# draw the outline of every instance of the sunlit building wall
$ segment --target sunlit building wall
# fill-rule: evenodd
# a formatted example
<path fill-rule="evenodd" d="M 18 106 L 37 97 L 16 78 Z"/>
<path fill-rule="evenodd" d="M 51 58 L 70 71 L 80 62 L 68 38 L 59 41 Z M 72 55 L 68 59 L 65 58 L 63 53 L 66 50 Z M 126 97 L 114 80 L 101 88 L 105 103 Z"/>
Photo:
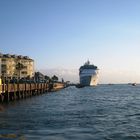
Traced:
<path fill-rule="evenodd" d="M 1 84 L 1 56 L 0 58 L 0 86 Z"/>
<path fill-rule="evenodd" d="M 28 77 L 29 78 L 33 77 L 34 73 L 34 60 L 30 58 L 27 56 L 16 55 L 4 54 L 0 54 L 1 71 L 1 75 L 2 77 L 11 79 L 14 78 L 24 78 Z"/>

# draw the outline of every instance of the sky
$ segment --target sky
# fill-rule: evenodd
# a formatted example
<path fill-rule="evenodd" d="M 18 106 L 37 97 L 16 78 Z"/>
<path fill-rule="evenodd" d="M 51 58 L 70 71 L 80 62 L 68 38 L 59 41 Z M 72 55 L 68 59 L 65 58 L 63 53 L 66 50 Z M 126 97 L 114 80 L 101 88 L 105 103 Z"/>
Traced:
<path fill-rule="evenodd" d="M 73 82 L 78 82 L 79 78 L 78 71 L 80 66 L 84 64 L 88 59 L 99 68 L 99 83 L 124 83 L 135 82 L 140 83 L 140 38 L 139 40 L 140 32 L 140 0 L 0 0 L 0 52 L 21 55 L 26 55 L 35 60 L 35 70 L 40 71 L 50 76 L 55 74 L 64 79 Z"/>

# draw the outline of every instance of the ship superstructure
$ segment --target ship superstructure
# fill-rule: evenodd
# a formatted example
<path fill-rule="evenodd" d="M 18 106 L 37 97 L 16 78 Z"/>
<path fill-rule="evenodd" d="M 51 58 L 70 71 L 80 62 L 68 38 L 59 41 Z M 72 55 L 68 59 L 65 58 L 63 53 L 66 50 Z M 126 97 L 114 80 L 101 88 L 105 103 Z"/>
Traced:
<path fill-rule="evenodd" d="M 99 70 L 97 66 L 90 64 L 90 63 L 89 59 L 84 65 L 80 67 L 79 71 L 80 83 L 81 86 L 96 86 L 98 84 L 98 80 Z"/>

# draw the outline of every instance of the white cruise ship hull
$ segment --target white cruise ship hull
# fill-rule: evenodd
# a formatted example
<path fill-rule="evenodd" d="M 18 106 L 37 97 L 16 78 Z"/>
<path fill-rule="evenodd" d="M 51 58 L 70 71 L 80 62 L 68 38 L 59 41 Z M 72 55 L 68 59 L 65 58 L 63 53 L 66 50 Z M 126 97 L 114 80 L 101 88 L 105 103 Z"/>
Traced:
<path fill-rule="evenodd" d="M 98 70 L 85 70 L 87 69 L 83 70 L 80 74 L 80 85 L 85 86 L 96 86 L 98 83 Z"/>

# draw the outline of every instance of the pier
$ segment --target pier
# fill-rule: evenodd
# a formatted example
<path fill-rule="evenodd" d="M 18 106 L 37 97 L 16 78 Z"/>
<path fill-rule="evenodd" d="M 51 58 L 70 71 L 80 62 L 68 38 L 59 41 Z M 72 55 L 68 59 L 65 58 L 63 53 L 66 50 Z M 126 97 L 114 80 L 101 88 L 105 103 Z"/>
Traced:
<path fill-rule="evenodd" d="M 38 95 L 45 93 L 56 91 L 64 88 L 66 84 L 63 79 L 60 83 L 58 80 L 58 77 L 55 75 L 50 78 L 49 76 L 45 75 L 40 72 L 35 72 L 34 69 L 34 60 L 27 56 L 18 55 L 12 54 L 6 54 L 0 53 L 0 103 L 14 101 Z"/>
<path fill-rule="evenodd" d="M 55 83 L 13 83 L 1 84 L 0 87 L 0 103 L 14 101 L 27 98 L 38 95 L 45 93 L 56 91 L 57 91 L 64 88 L 65 87 L 65 83 L 57 82 Z"/>

